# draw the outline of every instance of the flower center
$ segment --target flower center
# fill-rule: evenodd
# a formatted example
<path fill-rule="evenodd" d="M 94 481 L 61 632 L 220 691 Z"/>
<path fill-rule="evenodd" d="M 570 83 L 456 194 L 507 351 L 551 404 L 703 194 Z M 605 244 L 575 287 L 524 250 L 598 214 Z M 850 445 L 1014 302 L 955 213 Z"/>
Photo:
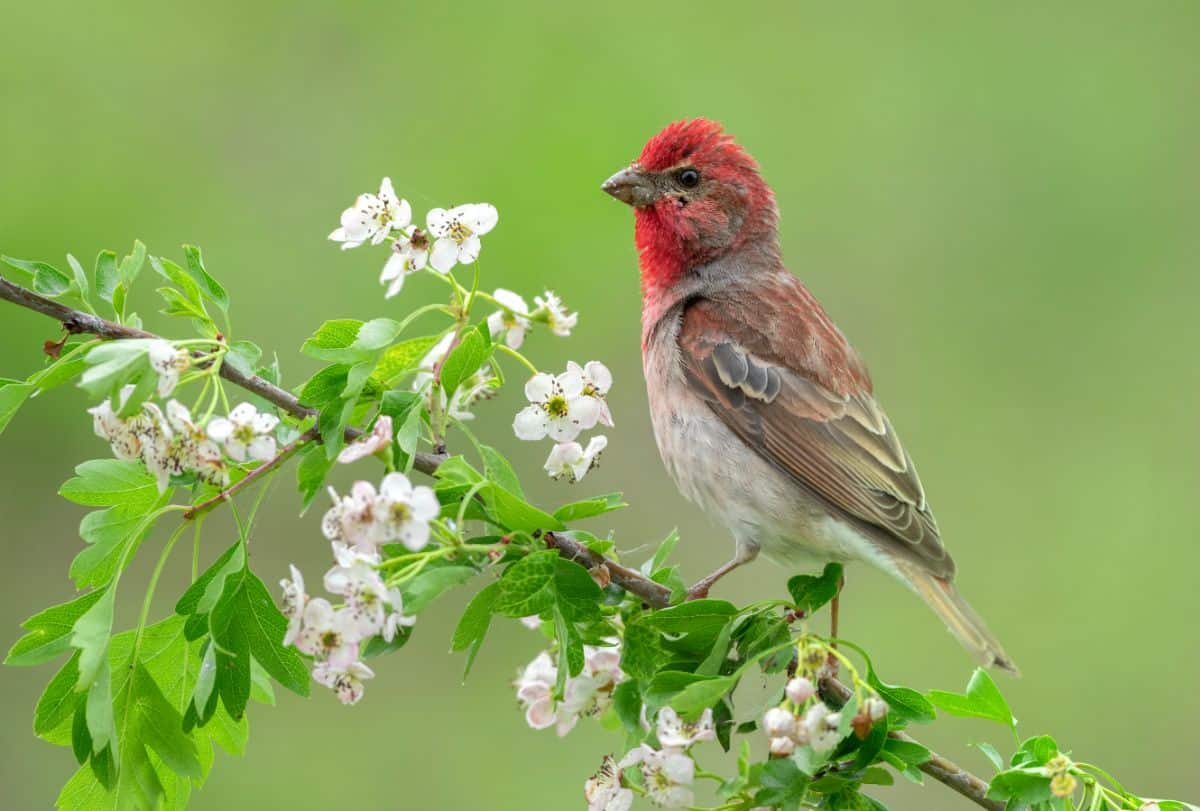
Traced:
<path fill-rule="evenodd" d="M 390 516 L 392 521 L 398 524 L 403 524 L 410 520 L 412 514 L 409 505 L 404 503 L 394 503 L 390 509 Z"/>
<path fill-rule="evenodd" d="M 555 418 L 563 418 L 567 416 L 569 412 L 567 400 L 563 394 L 558 394 L 551 397 L 545 401 L 544 408 L 548 415 Z"/>
<path fill-rule="evenodd" d="M 473 231 L 464 223 L 460 220 L 455 220 L 450 225 L 448 231 L 448 236 L 455 241 L 460 244 L 473 235 Z"/>
<path fill-rule="evenodd" d="M 341 637 L 338 632 L 330 630 L 323 633 L 321 637 L 321 643 L 323 648 L 327 650 L 333 650 L 341 647 Z"/>
<path fill-rule="evenodd" d="M 255 439 L 255 432 L 252 426 L 248 424 L 242 424 L 235 427 L 233 435 L 236 440 L 244 444 L 248 444 Z"/>

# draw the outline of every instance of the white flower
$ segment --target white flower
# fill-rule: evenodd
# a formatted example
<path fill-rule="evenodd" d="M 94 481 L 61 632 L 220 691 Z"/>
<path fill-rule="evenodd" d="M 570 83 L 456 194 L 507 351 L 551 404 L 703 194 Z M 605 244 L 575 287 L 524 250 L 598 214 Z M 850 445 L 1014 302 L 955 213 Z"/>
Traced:
<path fill-rule="evenodd" d="M 392 246 L 391 253 L 381 273 L 380 284 L 389 284 L 384 298 L 391 298 L 399 293 L 408 274 L 417 272 L 425 268 L 429 255 L 429 243 L 427 233 L 419 228 L 415 228 L 410 235 L 400 232 Z"/>
<path fill-rule="evenodd" d="M 493 341 L 503 337 L 506 344 L 513 349 L 518 349 L 522 344 L 530 324 L 528 305 L 522 297 L 516 293 L 505 289 L 495 289 L 493 296 L 502 308 L 489 316 L 487 322 Z"/>
<path fill-rule="evenodd" d="M 793 737 L 796 729 L 797 719 L 791 712 L 780 707 L 773 707 L 766 712 L 763 718 L 763 730 L 770 738 Z"/>
<path fill-rule="evenodd" d="M 392 230 L 403 230 L 411 224 L 411 207 L 407 201 L 396 198 L 390 178 L 384 177 L 381 183 L 379 194 L 365 193 L 356 198 L 354 205 L 343 212 L 340 227 L 330 233 L 329 240 L 341 242 L 343 250 L 357 247 L 370 240 L 372 244 L 380 244 Z"/>
<path fill-rule="evenodd" d="M 612 756 L 606 754 L 598 772 L 585 783 L 584 791 L 588 806 L 588 811 L 628 811 L 632 807 L 633 797 L 633 790 L 621 786 L 618 769 Z"/>
<path fill-rule="evenodd" d="M 144 403 L 143 414 L 128 422 L 137 436 L 141 459 L 155 479 L 160 492 L 166 492 L 171 477 L 181 475 L 185 472 L 183 448 L 180 443 L 176 442 L 170 427 L 158 406 L 153 403 Z"/>
<path fill-rule="evenodd" d="M 87 410 L 93 417 L 94 432 L 99 437 L 108 441 L 114 454 L 118 459 L 127 460 L 141 459 L 141 437 L 150 426 L 150 418 L 144 411 L 125 419 L 120 418 L 112 406 L 110 400 L 106 399 L 98 405 Z M 119 408 L 123 408 L 134 388 L 134 385 L 125 385 L 119 395 Z"/>
<path fill-rule="evenodd" d="M 355 556 L 348 566 L 341 561 L 324 575 L 324 585 L 327 591 L 343 597 L 349 617 L 345 626 L 355 642 L 378 634 L 383 630 L 386 618 L 386 606 L 391 602 L 388 590 L 378 572 L 366 559 Z"/>
<path fill-rule="evenodd" d="M 769 752 L 774 757 L 786 757 L 790 755 L 794 752 L 797 742 L 790 737 L 772 737 L 769 742 Z"/>
<path fill-rule="evenodd" d="M 272 434 L 279 422 L 279 418 L 271 414 L 259 413 L 252 404 L 244 402 L 235 407 L 226 418 L 215 418 L 208 423 L 208 436 L 222 444 L 230 457 L 239 462 L 244 462 L 248 457 L 261 461 L 269 461 L 275 456 L 276 442 Z"/>
<path fill-rule="evenodd" d="M 519 620 L 522 625 L 531 630 L 540 630 L 542 623 L 540 616 L 536 615 L 532 615 L 530 616 L 523 617 Z"/>
<path fill-rule="evenodd" d="M 377 453 L 389 447 L 393 440 L 393 425 L 391 416 L 382 415 L 378 417 L 371 433 L 362 437 L 357 441 L 343 449 L 337 457 L 338 463 L 349 464 Z"/>
<path fill-rule="evenodd" d="M 380 487 L 378 515 L 383 524 L 384 541 L 399 540 L 407 549 L 418 551 L 426 545 L 430 534 L 429 523 L 440 513 L 440 504 L 432 489 L 425 486 L 414 486 L 403 473 L 393 472 L 384 477 Z"/>
<path fill-rule="evenodd" d="M 449 210 L 438 208 L 431 210 L 427 216 L 427 229 L 436 239 L 429 258 L 430 265 L 439 273 L 446 273 L 458 263 L 471 264 L 478 258 L 481 248 L 480 236 L 490 232 L 498 222 L 498 212 L 494 206 L 485 203 L 460 205 Z"/>
<path fill-rule="evenodd" d="M 325 598 L 312 598 L 306 604 L 302 613 L 302 626 L 293 643 L 303 653 L 314 656 L 319 662 L 326 663 L 330 669 L 343 671 L 358 659 L 359 648 L 350 612 L 345 609 L 335 609 Z"/>
<path fill-rule="evenodd" d="M 558 736 L 564 736 L 575 725 L 576 717 L 565 718 L 560 723 L 552 694 L 557 680 L 557 670 L 549 653 L 543 651 L 528 664 L 516 682 L 518 700 L 524 705 L 526 722 L 534 730 L 546 729 L 559 721 Z"/>
<path fill-rule="evenodd" d="M 597 466 L 600 455 L 607 445 L 607 438 L 602 435 L 591 438 L 585 450 L 578 442 L 558 443 L 551 451 L 544 466 L 550 477 L 556 479 L 566 476 L 571 483 L 579 481 L 592 469 Z"/>
<path fill-rule="evenodd" d="M 545 373 L 537 373 L 525 384 L 525 395 L 531 404 L 517 414 L 513 424 L 514 432 L 518 438 L 526 440 L 538 440 L 547 436 L 559 442 L 567 442 L 575 439 L 579 432 L 594 427 L 600 415 L 597 399 L 590 397 L 583 397 L 583 377 L 577 372 L 568 371 L 555 377 Z"/>
<path fill-rule="evenodd" d="M 841 721 L 840 714 L 832 711 L 823 703 L 817 702 L 805 714 L 801 723 L 806 739 L 814 751 L 819 752 L 829 751 L 835 747 L 839 741 L 838 729 Z"/>
<path fill-rule="evenodd" d="M 323 515 L 322 532 L 330 541 L 341 541 L 364 553 L 373 554 L 382 540 L 377 532 L 376 503 L 378 496 L 373 485 L 363 480 L 353 484 L 349 495 L 340 498 L 331 486 L 328 490 L 335 505 Z"/>
<path fill-rule="evenodd" d="M 283 590 L 283 605 L 281 611 L 288 620 L 288 626 L 283 641 L 283 645 L 291 645 L 299 635 L 303 621 L 303 613 L 308 599 L 302 574 L 294 565 L 290 565 L 291 580 L 283 579 L 279 583 Z"/>
<path fill-rule="evenodd" d="M 713 721 L 712 709 L 706 709 L 698 720 L 692 723 L 682 720 L 672 707 L 663 707 L 657 715 L 656 734 L 660 744 L 663 748 L 685 749 L 699 742 L 716 740 L 716 736 Z"/>
<path fill-rule="evenodd" d="M 174 433 L 171 454 L 177 456 L 180 472 L 192 472 L 200 479 L 212 485 L 223 488 L 228 485 L 229 475 L 228 468 L 216 443 L 210 440 L 204 428 L 193 421 L 189 410 L 176 400 L 170 400 L 166 407 L 166 418 Z"/>
<path fill-rule="evenodd" d="M 644 744 L 630 752 L 621 760 L 619 767 L 623 769 L 639 763 L 643 775 L 647 797 L 653 804 L 666 808 L 686 808 L 694 803 L 693 783 L 695 770 L 695 764 L 689 756 L 677 750 L 665 749 L 660 751 Z"/>
<path fill-rule="evenodd" d="M 578 321 L 578 313 L 568 313 L 560 298 L 553 291 L 546 290 L 543 296 L 535 297 L 535 304 L 537 308 L 532 316 L 537 320 L 545 322 L 554 335 L 562 337 L 568 337 Z"/>
<path fill-rule="evenodd" d="M 579 373 L 583 381 L 583 396 L 597 400 L 600 408 L 598 423 L 610 427 L 614 425 L 606 400 L 606 396 L 612 385 L 613 381 L 612 374 L 604 364 L 598 361 L 590 361 L 582 367 L 570 360 L 567 365 L 567 370 Z"/>
<path fill-rule="evenodd" d="M 789 680 L 786 686 L 785 691 L 788 699 L 798 706 L 802 705 L 817 692 L 811 680 L 806 677 L 797 677 Z"/>
<path fill-rule="evenodd" d="M 189 367 L 191 359 L 188 352 L 176 348 L 171 342 L 160 339 L 154 339 L 147 342 L 147 354 L 151 367 L 158 376 L 157 391 L 159 397 L 165 398 L 172 393 L 178 382 L 181 372 Z"/>
<path fill-rule="evenodd" d="M 381 634 L 386 642 L 391 642 L 399 632 L 400 628 L 413 626 L 418 619 L 414 616 L 408 616 L 403 613 L 403 605 L 401 592 L 397 589 L 390 589 L 387 594 L 387 600 L 392 610 L 387 614 Z"/>
<path fill-rule="evenodd" d="M 339 700 L 346 705 L 356 704 L 362 697 L 364 690 L 362 681 L 374 677 L 374 673 L 365 663 L 355 660 L 343 668 L 336 668 L 325 662 L 319 663 L 314 667 L 312 675 L 315 681 L 334 690 Z"/>

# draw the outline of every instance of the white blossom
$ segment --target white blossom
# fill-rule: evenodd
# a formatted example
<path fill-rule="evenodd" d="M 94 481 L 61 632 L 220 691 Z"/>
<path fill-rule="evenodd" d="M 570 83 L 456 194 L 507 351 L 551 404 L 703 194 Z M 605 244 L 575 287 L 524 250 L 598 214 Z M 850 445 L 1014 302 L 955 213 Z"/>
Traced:
<path fill-rule="evenodd" d="M 887 704 L 880 698 L 876 696 L 870 696 L 864 703 L 863 710 L 871 721 L 878 721 L 885 717 L 889 708 Z"/>
<path fill-rule="evenodd" d="M 564 718 L 560 721 L 552 694 L 557 680 L 557 669 L 548 652 L 543 651 L 528 664 L 514 685 L 517 689 L 517 698 L 524 705 L 526 722 L 532 728 L 536 730 L 545 729 L 558 723 L 558 733 L 561 738 L 576 724 L 577 717 Z"/>
<path fill-rule="evenodd" d="M 832 711 L 824 703 L 818 702 L 811 706 L 804 716 L 801 723 L 806 739 L 814 751 L 821 752 L 828 751 L 834 748 L 840 740 L 838 730 L 841 720 L 840 714 Z"/>
<path fill-rule="evenodd" d="M 777 757 L 786 757 L 791 755 L 794 751 L 796 747 L 796 741 L 790 737 L 772 737 L 769 742 L 769 751 L 772 756 Z"/>
<path fill-rule="evenodd" d="M 530 323 L 528 306 L 523 298 L 515 292 L 501 288 L 494 291 L 493 296 L 502 308 L 489 316 L 487 322 L 493 340 L 503 339 L 510 348 L 519 349 L 523 342 Z"/>
<path fill-rule="evenodd" d="M 324 575 L 324 586 L 328 592 L 341 596 L 345 601 L 344 609 L 348 614 L 346 627 L 356 642 L 380 634 L 384 627 L 390 596 L 381 576 L 367 558 L 353 555 L 349 561 L 342 560 Z"/>
<path fill-rule="evenodd" d="M 789 680 L 786 686 L 785 691 L 788 699 L 798 706 L 802 705 L 810 699 L 816 693 L 816 689 L 811 680 L 806 677 L 796 677 Z"/>
<path fill-rule="evenodd" d="M 770 738 L 793 737 L 796 729 L 797 719 L 791 712 L 781 707 L 773 707 L 766 712 L 763 718 L 763 730 Z"/>
<path fill-rule="evenodd" d="M 374 677 L 374 672 L 363 662 L 355 660 L 343 668 L 335 667 L 326 662 L 319 663 L 314 667 L 312 675 L 315 681 L 334 690 L 339 700 L 346 705 L 354 705 L 361 699 L 364 692 L 363 681 Z"/>
<path fill-rule="evenodd" d="M 606 755 L 598 772 L 586 781 L 584 789 L 585 797 L 588 803 L 588 811 L 628 811 L 632 807 L 633 797 L 632 790 L 621 786 L 618 770 L 614 758 L 610 755 Z"/>
<path fill-rule="evenodd" d="M 399 589 L 392 588 L 387 593 L 387 601 L 391 609 L 385 620 L 381 635 L 386 642 L 391 642 L 403 627 L 411 627 L 416 623 L 417 617 L 403 614 L 403 604 L 402 595 Z"/>
<path fill-rule="evenodd" d="M 544 295 L 535 297 L 536 308 L 533 317 L 546 323 L 553 334 L 562 337 L 568 337 L 578 321 L 578 313 L 569 313 L 558 296 L 551 291 L 547 290 Z"/>
<path fill-rule="evenodd" d="M 392 298 L 400 292 L 407 276 L 425 268 L 429 258 L 429 243 L 427 233 L 419 228 L 414 228 L 411 233 L 400 232 L 391 246 L 391 252 L 380 275 L 380 283 L 389 285 L 384 298 Z"/>
<path fill-rule="evenodd" d="M 389 447 L 393 440 L 393 424 L 391 416 L 383 415 L 377 418 L 371 433 L 365 435 L 343 449 L 336 458 L 339 463 L 348 464 L 373 455 Z"/>
<path fill-rule="evenodd" d="M 461 205 L 448 210 L 440 208 L 432 209 L 427 216 L 428 231 L 436 238 L 429 257 L 429 263 L 437 272 L 446 273 L 457 264 L 471 264 L 478 258 L 481 248 L 480 236 L 489 233 L 498 222 L 498 212 L 494 206 L 485 203 Z"/>
<path fill-rule="evenodd" d="M 568 370 L 579 374 L 583 382 L 582 396 L 593 398 L 598 402 L 600 411 L 597 423 L 610 427 L 614 426 L 606 398 L 613 382 L 612 374 L 604 364 L 598 361 L 589 361 L 582 367 L 570 360 L 567 365 Z"/>
<path fill-rule="evenodd" d="M 339 497 L 331 486 L 328 491 L 334 503 L 333 507 L 324 514 L 322 521 L 322 533 L 332 541 L 341 541 L 365 553 L 373 554 L 382 541 L 377 533 L 376 508 L 377 494 L 373 485 L 365 481 L 354 482 L 349 495 Z"/>
<path fill-rule="evenodd" d="M 695 771 L 695 763 L 688 755 L 673 749 L 656 750 L 644 743 L 627 754 L 618 765 L 622 769 L 638 764 L 643 774 L 647 798 L 655 805 L 666 808 L 684 808 L 694 804 L 693 784 Z"/>
<path fill-rule="evenodd" d="M 308 599 L 302 574 L 294 565 L 290 565 L 291 580 L 283 579 L 279 583 L 283 590 L 282 607 L 281 612 L 288 620 L 288 626 L 283 641 L 284 646 L 293 644 L 300 632 L 303 621 L 303 613 Z"/>
<path fill-rule="evenodd" d="M 543 651 L 526 667 L 515 684 L 518 698 L 526 710 L 526 721 L 533 729 L 543 729 L 554 725 L 559 736 L 564 736 L 575 726 L 580 716 L 595 716 L 611 706 L 612 692 L 624 676 L 619 666 L 620 654 L 618 649 L 584 646 L 584 668 L 578 676 L 567 679 L 563 700 L 556 704 L 552 696 L 557 680 L 557 668 L 549 653 Z"/>
<path fill-rule="evenodd" d="M 341 243 L 343 251 L 360 246 L 369 240 L 373 244 L 382 243 L 393 229 L 402 231 L 411 224 L 411 207 L 407 201 L 396 197 L 390 178 L 384 177 L 378 194 L 365 193 L 356 198 L 354 205 L 342 212 L 340 227 L 330 233 L 329 239 Z"/>
<path fill-rule="evenodd" d="M 190 366 L 191 358 L 187 351 L 177 349 L 171 342 L 160 339 L 154 339 L 147 342 L 147 354 L 151 367 L 158 377 L 157 388 L 157 393 L 160 398 L 168 397 L 174 390 L 179 380 L 180 374 Z"/>
<path fill-rule="evenodd" d="M 358 659 L 359 647 L 353 618 L 347 609 L 335 609 L 325 598 L 311 598 L 306 604 L 302 613 L 302 626 L 293 643 L 301 652 L 312 656 L 332 670 L 343 672 Z"/>
<path fill-rule="evenodd" d="M 166 407 L 166 418 L 174 434 L 169 453 L 177 458 L 177 466 L 181 472 L 192 472 L 202 481 L 221 488 L 229 484 L 229 472 L 218 445 L 209 438 L 204 427 L 194 421 L 188 409 L 176 400 L 170 400 Z"/>
<path fill-rule="evenodd" d="M 547 436 L 559 442 L 573 441 L 581 431 L 594 427 L 601 413 L 596 398 L 583 396 L 583 379 L 578 372 L 568 371 L 555 377 L 545 373 L 536 374 L 525 384 L 525 395 L 531 404 L 516 415 L 513 426 L 516 437 L 526 440 L 538 440 Z"/>
<path fill-rule="evenodd" d="M 693 722 L 684 721 L 673 708 L 668 706 L 661 709 L 657 715 L 656 732 L 660 745 L 664 748 L 685 749 L 699 742 L 716 740 L 716 736 L 713 721 L 712 709 L 706 709 L 698 720 Z"/>
<path fill-rule="evenodd" d="M 244 402 L 234 407 L 227 418 L 217 418 L 210 421 L 207 428 L 209 437 L 223 445 L 227 454 L 237 462 L 244 462 L 248 457 L 260 461 L 270 461 L 276 454 L 276 442 L 272 434 L 279 422 L 279 418 L 273 414 L 261 413 L 250 403 Z"/>
<path fill-rule="evenodd" d="M 415 551 L 425 547 L 430 533 L 429 524 L 440 512 L 440 505 L 431 488 L 423 486 L 414 487 L 403 473 L 391 473 L 384 477 L 378 492 L 368 481 L 355 482 L 349 495 L 341 498 L 331 489 L 334 505 L 323 517 L 322 532 L 331 540 L 344 542 L 367 554 L 374 554 L 380 544 L 398 540 L 411 550 Z"/>
<path fill-rule="evenodd" d="M 572 483 L 579 481 L 592 469 L 597 466 L 600 455 L 607 445 L 607 438 L 601 434 L 590 439 L 586 449 L 577 442 L 557 443 L 550 453 L 544 467 L 551 478 L 558 479 L 565 476 Z"/>

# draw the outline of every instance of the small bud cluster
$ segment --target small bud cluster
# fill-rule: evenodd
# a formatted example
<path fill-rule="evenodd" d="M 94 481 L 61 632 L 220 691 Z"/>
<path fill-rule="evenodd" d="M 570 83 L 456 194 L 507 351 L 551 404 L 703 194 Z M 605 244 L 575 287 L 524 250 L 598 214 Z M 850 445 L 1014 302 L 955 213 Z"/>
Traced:
<path fill-rule="evenodd" d="M 109 442 L 115 456 L 120 459 L 141 461 L 155 478 L 160 491 L 165 491 L 172 477 L 191 475 L 210 485 L 223 488 L 229 485 L 229 469 L 226 457 L 238 463 L 250 460 L 269 461 L 276 453 L 275 430 L 279 423 L 277 416 L 258 412 L 250 403 L 243 403 L 234 408 L 228 416 L 212 419 L 205 425 L 194 420 L 189 410 L 176 400 L 169 400 L 163 408 L 152 402 L 145 403 L 133 415 L 120 416 L 135 388 L 131 385 L 122 388 L 116 409 L 108 399 L 87 411 L 93 416 L 94 430 L 97 436 Z"/>
<path fill-rule="evenodd" d="M 311 598 L 305 592 L 303 576 L 295 567 L 291 567 L 292 578 L 279 581 L 283 590 L 282 611 L 290 622 L 284 641 L 314 659 L 313 679 L 334 690 L 344 704 L 355 704 L 363 695 L 363 681 L 373 677 L 373 671 L 360 659 L 361 645 L 377 635 L 387 642 L 393 641 L 402 628 L 413 625 L 416 619 L 404 614 L 402 596 L 398 589 L 388 588 L 378 570 L 381 560 L 379 548 L 384 543 L 398 541 L 413 551 L 424 548 L 430 536 L 429 524 L 439 512 L 437 499 L 430 487 L 414 486 L 402 473 L 389 473 L 377 488 L 367 481 L 355 482 L 348 496 L 340 497 L 330 488 L 334 504 L 323 517 L 322 531 L 331 542 L 336 564 L 324 575 L 324 589 L 342 601 L 338 606 L 323 598 Z M 390 419 L 379 432 L 367 436 L 361 444 L 372 445 L 385 435 L 390 443 Z"/>
<path fill-rule="evenodd" d="M 832 709 L 819 699 L 813 680 L 805 676 L 791 678 L 785 688 L 785 700 L 778 706 L 768 709 L 762 720 L 762 727 L 769 740 L 769 749 L 772 757 L 786 757 L 791 755 L 798 746 L 807 746 L 817 753 L 832 751 L 844 736 L 842 713 Z M 873 723 L 885 717 L 888 707 L 878 696 L 872 695 L 865 699 L 851 723 L 851 727 L 860 738 L 865 738 Z"/>
<path fill-rule="evenodd" d="M 522 440 L 535 441 L 548 437 L 557 442 L 543 467 L 552 478 L 566 477 L 572 483 L 577 482 L 598 464 L 599 457 L 608 444 L 605 435 L 593 436 L 585 448 L 576 439 L 582 431 L 592 429 L 598 424 L 610 427 L 614 425 L 606 399 L 613 381 L 611 373 L 605 365 L 597 361 L 590 361 L 583 366 L 569 361 L 565 372 L 556 376 L 545 373 L 537 373 L 525 384 L 525 395 L 530 403 L 516 415 L 513 425 L 515 435 Z"/>
<path fill-rule="evenodd" d="M 1078 781 L 1072 772 L 1074 765 L 1070 758 L 1060 752 L 1045 764 L 1045 769 L 1050 779 L 1050 790 L 1055 798 L 1066 798 L 1074 794 L 1078 786 Z"/>

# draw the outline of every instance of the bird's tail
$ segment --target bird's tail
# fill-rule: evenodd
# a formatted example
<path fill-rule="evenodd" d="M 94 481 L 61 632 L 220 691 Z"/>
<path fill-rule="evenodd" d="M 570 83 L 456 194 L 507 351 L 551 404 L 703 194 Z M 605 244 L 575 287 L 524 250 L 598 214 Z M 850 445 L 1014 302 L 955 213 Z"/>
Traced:
<path fill-rule="evenodd" d="M 995 667 L 1008 672 L 1015 676 L 1019 675 L 1019 670 L 1005 652 L 1001 644 L 982 619 L 960 594 L 952 582 L 924 571 L 914 565 L 905 563 L 899 566 L 906 582 L 944 621 L 953 635 L 972 656 L 984 666 Z"/>

